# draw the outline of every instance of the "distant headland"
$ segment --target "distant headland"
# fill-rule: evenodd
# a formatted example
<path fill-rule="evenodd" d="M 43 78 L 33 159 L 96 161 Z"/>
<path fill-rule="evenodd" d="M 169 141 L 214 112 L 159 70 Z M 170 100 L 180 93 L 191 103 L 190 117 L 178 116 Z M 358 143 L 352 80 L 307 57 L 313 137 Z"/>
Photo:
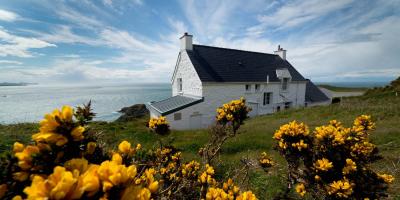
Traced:
<path fill-rule="evenodd" d="M 2 82 L 1 81 L 0 86 L 23 86 L 32 85 L 36 85 L 39 83 L 32 83 L 20 82 L 16 83 L 8 82 Z"/>

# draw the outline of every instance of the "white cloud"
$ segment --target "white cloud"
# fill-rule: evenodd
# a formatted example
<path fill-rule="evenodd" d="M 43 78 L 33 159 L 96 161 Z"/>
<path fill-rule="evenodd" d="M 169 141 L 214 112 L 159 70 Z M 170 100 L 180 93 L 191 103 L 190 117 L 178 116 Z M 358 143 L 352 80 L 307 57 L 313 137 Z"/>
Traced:
<path fill-rule="evenodd" d="M 38 37 L 43 40 L 48 42 L 57 43 L 70 43 L 85 44 L 95 46 L 102 45 L 102 42 L 100 41 L 95 37 L 90 37 L 79 35 L 73 32 L 72 28 L 69 26 L 63 25 L 59 25 L 50 32 L 52 33 L 35 32 L 31 32 L 34 33 Z"/>
<path fill-rule="evenodd" d="M 33 53 L 29 49 L 34 49 L 50 47 L 55 47 L 56 45 L 35 38 L 23 37 L 14 35 L 7 32 L 4 28 L 0 27 L 0 41 L 2 41 L 2 43 L 0 43 L 0 56 L 7 56 L 28 57 L 33 57 Z"/>
<path fill-rule="evenodd" d="M 286 4 L 275 10 L 270 13 L 257 16 L 260 24 L 248 28 L 247 31 L 249 35 L 257 35 L 263 33 L 266 29 L 270 28 L 273 30 L 279 30 L 299 26 L 305 23 L 323 16 L 325 16 L 346 6 L 353 2 L 353 0 L 338 0 L 334 1 L 326 0 L 310 0 L 306 1 L 300 0 L 296 0 L 287 4 Z"/>
<path fill-rule="evenodd" d="M 5 21 L 11 22 L 17 20 L 19 17 L 19 15 L 13 12 L 1 9 L 0 10 L 0 20 Z"/>
<path fill-rule="evenodd" d="M 0 60 L 0 65 L 7 64 L 9 64 L 20 65 L 24 63 L 18 61 L 12 60 Z"/>

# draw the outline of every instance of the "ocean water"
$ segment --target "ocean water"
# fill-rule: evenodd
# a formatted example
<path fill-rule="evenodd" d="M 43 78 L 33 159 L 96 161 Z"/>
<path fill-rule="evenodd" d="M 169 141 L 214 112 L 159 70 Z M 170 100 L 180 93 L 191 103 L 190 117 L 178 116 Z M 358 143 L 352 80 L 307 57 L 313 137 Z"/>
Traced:
<path fill-rule="evenodd" d="M 92 107 L 95 113 L 97 113 L 95 120 L 110 121 L 117 119 L 120 115 L 117 111 L 124 107 L 139 103 L 143 103 L 160 100 L 171 96 L 171 89 L 170 84 L 128 84 L 124 85 L 81 86 L 51 86 L 37 85 L 0 87 L 0 124 L 6 124 L 24 122 L 36 122 L 40 121 L 45 113 L 51 112 L 54 108 L 59 108 L 64 105 L 78 106 L 92 100 Z"/>

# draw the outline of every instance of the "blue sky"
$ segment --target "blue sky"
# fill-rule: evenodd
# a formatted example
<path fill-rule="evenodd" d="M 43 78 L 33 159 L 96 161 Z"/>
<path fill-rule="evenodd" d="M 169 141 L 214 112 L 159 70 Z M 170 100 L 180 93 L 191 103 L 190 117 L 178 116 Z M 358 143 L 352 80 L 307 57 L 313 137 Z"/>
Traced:
<path fill-rule="evenodd" d="M 384 81 L 393 79 L 400 75 L 400 0 L 382 0 L 293 0 L 289 1 L 269 0 L 228 0 L 224 1 L 208 0 L 157 1 L 153 0 L 63 0 L 0 0 L 0 82 L 6 81 L 13 82 L 66 83 L 147 82 L 169 82 L 179 50 L 179 38 L 185 31 L 194 35 L 194 43 L 272 53 L 279 45 L 288 50 L 287 58 L 303 75 L 315 81 Z"/>

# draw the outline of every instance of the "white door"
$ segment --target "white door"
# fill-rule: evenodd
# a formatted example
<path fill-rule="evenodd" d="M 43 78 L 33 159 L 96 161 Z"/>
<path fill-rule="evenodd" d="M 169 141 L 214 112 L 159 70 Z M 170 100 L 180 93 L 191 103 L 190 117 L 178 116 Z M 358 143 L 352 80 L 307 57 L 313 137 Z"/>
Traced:
<path fill-rule="evenodd" d="M 252 109 L 250 113 L 249 114 L 250 117 L 257 116 L 258 114 L 258 103 L 254 103 L 250 102 L 248 103 L 250 108 Z"/>
<path fill-rule="evenodd" d="M 194 114 L 190 116 L 190 129 L 198 129 L 202 128 L 202 115 L 200 114 Z"/>

